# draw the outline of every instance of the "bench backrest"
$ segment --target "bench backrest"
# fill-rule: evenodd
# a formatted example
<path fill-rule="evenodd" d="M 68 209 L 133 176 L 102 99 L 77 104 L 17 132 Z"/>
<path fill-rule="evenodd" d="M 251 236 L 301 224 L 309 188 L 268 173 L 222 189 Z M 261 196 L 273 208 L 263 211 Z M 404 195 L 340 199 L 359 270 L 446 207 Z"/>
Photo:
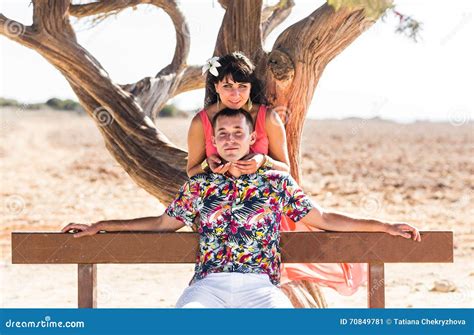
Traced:
<path fill-rule="evenodd" d="M 70 233 L 42 232 L 12 232 L 12 264 L 79 264 L 79 307 L 96 307 L 96 264 L 151 263 L 195 263 L 198 248 L 198 234 L 188 232 L 170 233 L 136 232 L 101 233 L 93 236 L 82 238 L 74 238 Z M 427 262 L 453 263 L 453 231 L 421 231 L 422 242 L 417 242 L 383 233 L 351 232 L 281 232 L 281 244 L 282 262 L 291 263 L 368 263 L 368 307 L 385 307 L 384 288 L 384 263 L 416 263 Z"/>

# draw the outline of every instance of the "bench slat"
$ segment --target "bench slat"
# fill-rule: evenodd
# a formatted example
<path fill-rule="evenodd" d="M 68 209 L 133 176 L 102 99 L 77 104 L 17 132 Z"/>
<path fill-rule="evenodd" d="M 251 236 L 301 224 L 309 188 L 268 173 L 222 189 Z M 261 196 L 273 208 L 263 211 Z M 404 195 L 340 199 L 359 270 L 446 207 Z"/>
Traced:
<path fill-rule="evenodd" d="M 195 263 L 198 244 L 198 234 L 189 232 L 170 233 L 136 232 L 101 233 L 90 237 L 74 238 L 72 234 L 56 232 L 47 233 L 41 232 L 12 232 L 12 264 L 90 264 L 115 263 Z M 283 232 L 281 237 L 282 261 L 289 263 L 366 263 L 453 262 L 453 231 L 421 231 L 422 242 L 416 242 L 382 233 L 350 232 Z"/>

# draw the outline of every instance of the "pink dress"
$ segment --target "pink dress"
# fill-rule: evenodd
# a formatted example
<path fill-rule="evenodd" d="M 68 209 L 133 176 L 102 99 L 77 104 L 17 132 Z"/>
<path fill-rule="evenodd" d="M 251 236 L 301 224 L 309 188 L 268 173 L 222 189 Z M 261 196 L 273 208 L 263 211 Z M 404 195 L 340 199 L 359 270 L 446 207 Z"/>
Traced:
<path fill-rule="evenodd" d="M 363 263 L 306 263 L 299 264 L 291 263 L 282 263 L 281 268 L 281 285 L 296 280 L 305 280 L 314 282 L 319 285 L 333 288 L 339 293 L 343 295 L 353 295 L 361 285 L 367 281 L 367 266 Z M 251 147 L 252 152 L 268 154 L 268 147 L 269 143 L 265 128 L 266 106 L 261 105 L 258 112 L 255 127 L 257 134 L 257 138 L 255 143 Z M 212 143 L 212 138 L 213 132 L 212 125 L 204 108 L 199 114 L 201 118 L 204 130 L 205 139 L 206 155 L 208 157 L 214 154 L 218 155 L 216 147 Z M 295 222 L 285 216 L 282 216 L 281 227 L 281 231 L 317 231 L 317 229 L 308 226 L 300 222 Z"/>

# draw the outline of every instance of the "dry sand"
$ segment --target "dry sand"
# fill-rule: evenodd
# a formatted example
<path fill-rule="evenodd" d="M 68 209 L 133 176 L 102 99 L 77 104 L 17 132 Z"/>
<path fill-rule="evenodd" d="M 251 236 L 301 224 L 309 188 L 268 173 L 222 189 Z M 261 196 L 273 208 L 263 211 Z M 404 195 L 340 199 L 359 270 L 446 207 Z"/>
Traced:
<path fill-rule="evenodd" d="M 453 230 L 455 234 L 455 262 L 451 264 L 386 264 L 386 307 L 473 307 L 474 276 L 473 255 L 474 128 L 472 124 L 448 124 L 417 123 L 405 125 L 375 120 L 367 121 L 354 119 L 341 121 L 306 121 L 303 142 L 303 188 L 323 207 L 392 220 L 403 220 L 414 224 L 422 230 Z M 11 265 L 10 236 L 11 231 L 57 231 L 68 222 L 88 223 L 106 219 L 129 218 L 161 214 L 165 207 L 136 185 L 106 151 L 96 126 L 88 117 L 66 112 L 37 111 L 33 112 L 1 110 L 0 146 L 2 194 L 0 242 L 1 258 L 0 270 L 1 308 L 73 308 L 77 306 L 77 268 L 73 265 Z M 172 307 L 192 275 L 193 265 L 98 265 L 98 307 Z M 366 307 L 366 290 L 363 286 L 351 297 L 342 296 L 330 289 L 324 289 L 329 307 Z M 189 119 L 160 119 L 158 125 L 175 143 L 184 148 Z M 444 293 L 431 291 L 436 280 L 450 280 L 456 287 L 456 292 Z"/>

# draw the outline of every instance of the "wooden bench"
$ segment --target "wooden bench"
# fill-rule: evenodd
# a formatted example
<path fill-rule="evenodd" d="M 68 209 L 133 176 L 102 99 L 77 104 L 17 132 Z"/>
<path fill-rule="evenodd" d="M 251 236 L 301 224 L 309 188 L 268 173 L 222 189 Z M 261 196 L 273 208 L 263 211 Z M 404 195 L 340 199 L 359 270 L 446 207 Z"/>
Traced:
<path fill-rule="evenodd" d="M 153 263 L 195 263 L 198 246 L 198 234 L 189 232 L 169 233 L 135 232 L 102 233 L 89 237 L 75 238 L 69 233 L 43 232 L 12 232 L 12 264 L 78 264 L 78 308 L 97 308 L 96 292 L 97 270 L 96 264 Z M 422 242 L 417 242 L 400 237 L 396 237 L 383 233 L 287 232 L 281 234 L 282 262 L 291 263 L 368 263 L 368 277 L 367 296 L 369 308 L 385 308 L 384 263 L 453 263 L 453 233 L 449 231 L 421 231 Z"/>

